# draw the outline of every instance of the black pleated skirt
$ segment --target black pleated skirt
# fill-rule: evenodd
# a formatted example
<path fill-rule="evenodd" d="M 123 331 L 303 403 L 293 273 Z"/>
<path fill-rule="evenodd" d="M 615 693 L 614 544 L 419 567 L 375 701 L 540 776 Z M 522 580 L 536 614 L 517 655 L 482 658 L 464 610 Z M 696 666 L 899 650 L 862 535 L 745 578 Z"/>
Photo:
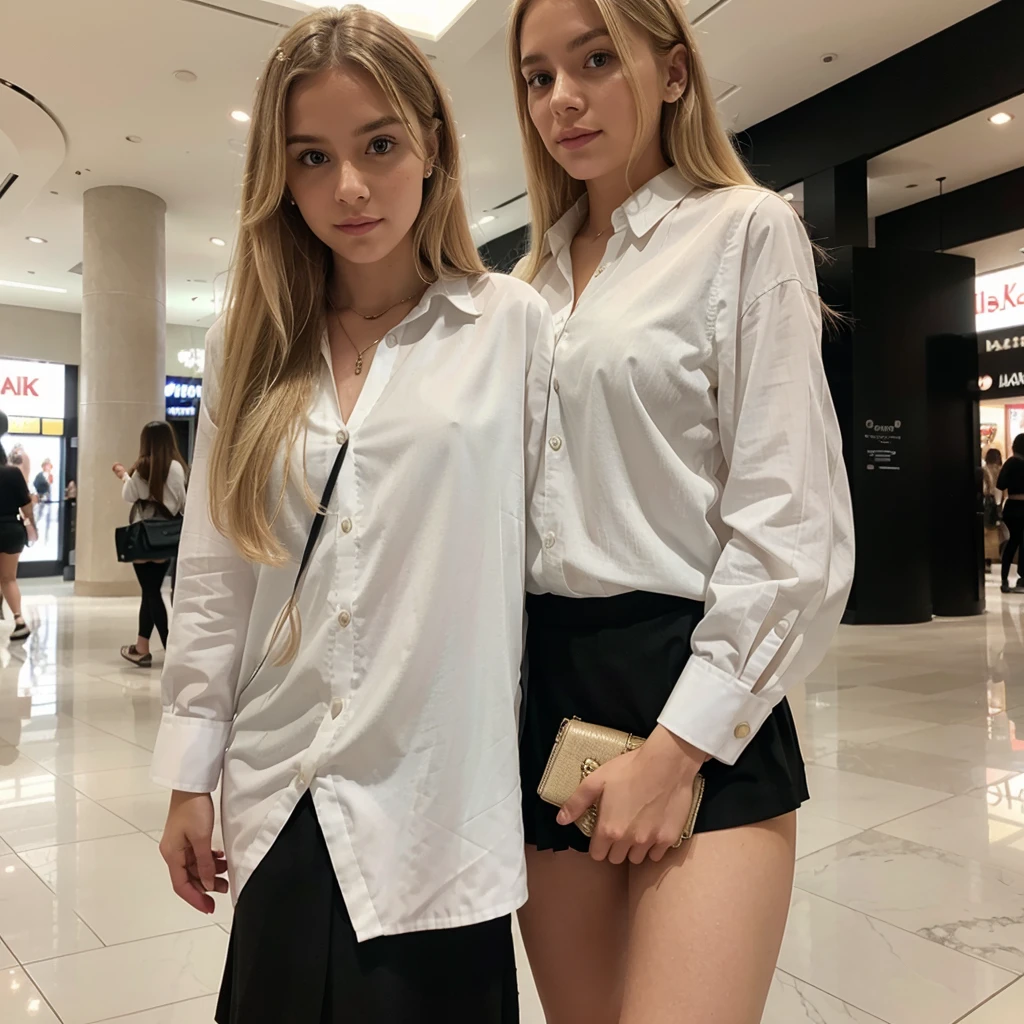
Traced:
<path fill-rule="evenodd" d="M 648 737 L 691 654 L 691 637 L 704 612 L 700 603 L 665 595 L 636 592 L 607 598 L 572 599 L 553 595 L 527 595 L 527 683 L 520 745 L 525 841 L 539 849 L 588 851 L 590 841 L 575 825 L 561 826 L 555 821 L 559 809 L 540 800 L 536 792 L 562 720 L 573 717 Z M 765 821 L 797 809 L 808 797 L 803 760 L 788 701 L 782 700 L 733 766 L 710 760 L 704 767 L 705 792 L 695 831 L 717 831 Z"/>
<path fill-rule="evenodd" d="M 216 1014 L 218 1024 L 515 1024 L 519 1021 L 517 978 L 510 916 L 467 927 L 382 937 L 359 944 L 340 891 L 311 797 L 307 792 L 263 861 L 243 888 L 236 907 L 225 971 Z"/>

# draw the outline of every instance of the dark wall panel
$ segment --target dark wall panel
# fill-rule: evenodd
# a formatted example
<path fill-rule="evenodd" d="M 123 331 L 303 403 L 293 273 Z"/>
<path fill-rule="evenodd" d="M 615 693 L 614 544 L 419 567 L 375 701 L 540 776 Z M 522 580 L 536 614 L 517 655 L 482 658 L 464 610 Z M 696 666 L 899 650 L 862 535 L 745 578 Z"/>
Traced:
<path fill-rule="evenodd" d="M 755 176 L 776 189 L 801 181 L 809 176 L 859 158 L 875 156 L 1024 92 L 1024 62 L 1021 58 L 1021 40 L 1024 36 L 1024 1 L 1001 0 L 982 11 L 807 100 L 746 130 L 738 140 Z"/>

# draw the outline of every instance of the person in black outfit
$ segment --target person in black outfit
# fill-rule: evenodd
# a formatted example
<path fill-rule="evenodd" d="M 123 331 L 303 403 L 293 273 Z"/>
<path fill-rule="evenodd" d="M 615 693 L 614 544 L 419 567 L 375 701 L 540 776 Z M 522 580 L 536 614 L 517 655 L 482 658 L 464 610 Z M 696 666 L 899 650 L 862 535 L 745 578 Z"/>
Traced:
<path fill-rule="evenodd" d="M 0 444 L 0 589 L 13 614 L 15 627 L 9 638 L 13 641 L 25 640 L 31 632 L 24 620 L 21 610 L 21 595 L 17 580 L 18 561 L 26 544 L 37 539 L 32 509 L 32 501 L 23 472 L 18 466 L 8 464 L 6 452 Z"/>
<path fill-rule="evenodd" d="M 1009 580 L 1013 562 L 1024 542 L 1024 434 L 1019 434 L 1013 440 L 1011 457 L 1005 462 L 999 474 L 996 488 L 1006 492 L 1007 497 L 1003 507 L 1003 520 L 1009 532 L 1009 538 L 1004 547 L 1002 559 L 1002 579 L 1001 592 L 1006 593 L 1024 593 L 1024 581 L 1018 567 L 1018 579 L 1015 587 L 1011 588 Z"/>

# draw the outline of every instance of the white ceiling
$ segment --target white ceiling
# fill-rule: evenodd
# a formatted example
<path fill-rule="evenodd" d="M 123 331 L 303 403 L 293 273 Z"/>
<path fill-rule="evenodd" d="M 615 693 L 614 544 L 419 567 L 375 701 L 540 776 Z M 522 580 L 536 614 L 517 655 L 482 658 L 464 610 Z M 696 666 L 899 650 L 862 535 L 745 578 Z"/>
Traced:
<path fill-rule="evenodd" d="M 931 133 L 869 161 L 869 203 L 872 216 L 879 216 L 938 195 L 939 187 L 936 179 L 941 175 L 946 177 L 943 187 L 947 193 L 1017 168 L 1024 164 L 1024 95 L 1013 99 Z M 1014 120 L 1005 125 L 995 126 L 989 122 L 988 117 L 997 112 L 1014 114 Z"/>
<path fill-rule="evenodd" d="M 0 279 L 68 288 L 64 295 L 0 287 L 0 302 L 78 311 L 82 278 L 67 272 L 82 258 L 81 195 L 88 187 L 122 183 L 151 190 L 167 201 L 168 321 L 191 325 L 210 323 L 214 311 L 214 280 L 223 280 L 231 250 L 212 247 L 209 237 L 233 238 L 245 129 L 228 118 L 232 109 L 248 109 L 259 68 L 284 29 L 312 5 L 295 0 L 1 0 L 0 11 L 0 76 L 32 94 L 53 114 L 65 137 L 66 155 L 56 174 L 36 183 L 37 195 L 14 202 L 0 201 Z M 739 131 L 985 8 L 992 0 L 758 0 L 691 0 L 690 9 L 728 122 Z M 417 34 L 451 92 L 466 150 L 467 195 L 474 220 L 525 188 L 503 43 L 504 0 L 372 0 L 368 4 L 400 17 Z M 477 236 L 481 243 L 521 225 L 526 219 L 525 201 L 504 208 Z M 0 159 L 19 146 L 0 104 Z M 198 81 L 185 85 L 173 79 L 177 69 L 193 70 Z M 25 242 L 27 234 L 48 238 L 46 246 Z M 827 51 L 840 55 L 832 65 L 819 61 Z M 141 136 L 140 145 L 125 141 L 127 135 Z"/>
<path fill-rule="evenodd" d="M 1018 265 L 1024 262 L 1024 230 L 1020 230 L 948 251 L 957 254 L 973 257 L 976 261 L 978 274 L 984 274 Z"/>

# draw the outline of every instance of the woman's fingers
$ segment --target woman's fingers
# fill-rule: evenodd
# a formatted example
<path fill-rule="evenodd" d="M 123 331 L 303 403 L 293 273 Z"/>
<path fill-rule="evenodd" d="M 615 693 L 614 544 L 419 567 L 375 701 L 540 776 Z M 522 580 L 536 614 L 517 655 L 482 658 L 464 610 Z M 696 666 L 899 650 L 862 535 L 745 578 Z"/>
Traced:
<path fill-rule="evenodd" d="M 200 912 L 208 914 L 214 911 L 214 900 L 197 885 L 197 880 L 189 871 L 189 849 L 184 848 L 174 851 L 162 851 L 168 867 L 174 892 L 187 903 Z"/>

